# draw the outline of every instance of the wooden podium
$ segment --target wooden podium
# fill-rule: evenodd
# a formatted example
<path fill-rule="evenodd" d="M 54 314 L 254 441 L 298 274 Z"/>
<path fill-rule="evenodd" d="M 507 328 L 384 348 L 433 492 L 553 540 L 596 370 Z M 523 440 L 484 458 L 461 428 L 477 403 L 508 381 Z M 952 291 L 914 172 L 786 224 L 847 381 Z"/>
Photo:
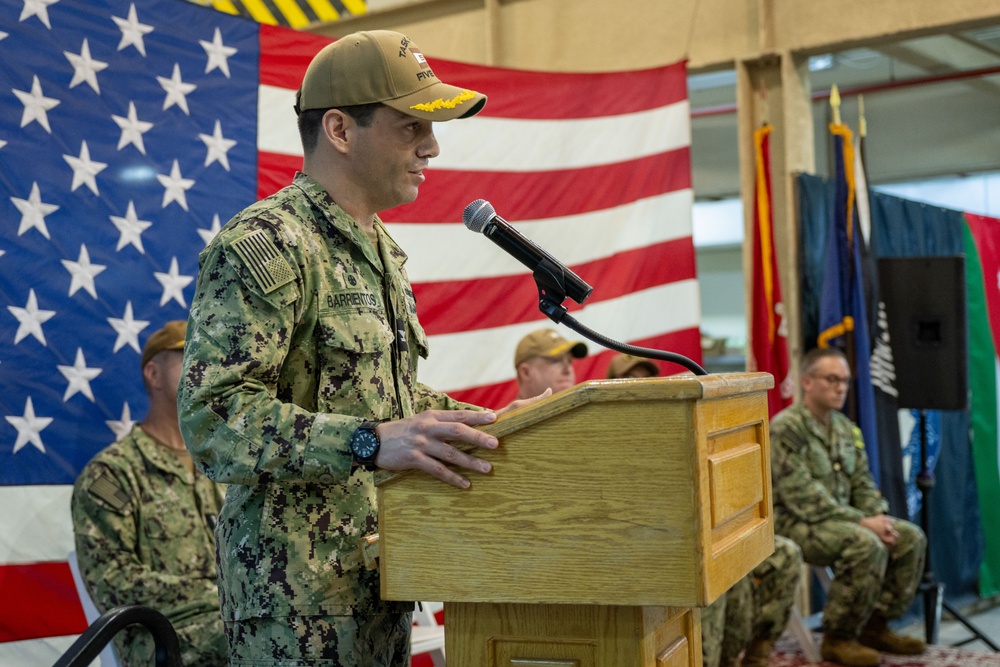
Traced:
<path fill-rule="evenodd" d="M 386 600 L 444 600 L 448 667 L 687 667 L 701 665 L 700 611 L 773 551 L 773 536 L 766 390 L 773 386 L 772 376 L 763 372 L 585 382 L 482 428 L 500 438 L 500 448 L 475 452 L 494 466 L 491 476 L 469 475 L 473 487 L 463 491 L 413 471 L 378 475 L 381 595 Z"/>

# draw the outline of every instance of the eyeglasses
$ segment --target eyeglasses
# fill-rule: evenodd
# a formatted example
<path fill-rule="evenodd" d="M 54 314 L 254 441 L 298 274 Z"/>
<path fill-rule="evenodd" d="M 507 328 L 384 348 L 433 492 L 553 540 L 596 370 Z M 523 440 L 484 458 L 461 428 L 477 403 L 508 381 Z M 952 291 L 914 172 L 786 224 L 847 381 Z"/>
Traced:
<path fill-rule="evenodd" d="M 852 380 L 852 377 L 844 377 L 830 374 L 832 375 L 818 376 L 814 375 L 810 376 L 819 379 L 832 386 L 836 386 L 840 385 L 849 386 Z"/>

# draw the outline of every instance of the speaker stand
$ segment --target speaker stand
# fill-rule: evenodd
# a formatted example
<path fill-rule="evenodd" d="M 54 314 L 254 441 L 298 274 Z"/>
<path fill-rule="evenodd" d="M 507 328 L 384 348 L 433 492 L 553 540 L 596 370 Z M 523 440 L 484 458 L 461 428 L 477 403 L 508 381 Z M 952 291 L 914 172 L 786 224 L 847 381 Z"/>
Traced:
<path fill-rule="evenodd" d="M 917 476 L 916 484 L 921 494 L 921 527 L 927 537 L 925 566 L 919 590 L 923 593 L 923 604 L 925 628 L 925 639 L 928 644 L 937 644 L 943 606 L 953 617 L 973 633 L 973 637 L 954 644 L 960 646 L 979 639 L 996 652 L 1000 652 L 1000 646 L 969 620 L 944 598 L 944 584 L 936 580 L 931 563 L 931 554 L 929 493 L 935 487 L 935 479 L 928 466 L 926 409 L 919 409 L 920 447 L 920 470 Z"/>

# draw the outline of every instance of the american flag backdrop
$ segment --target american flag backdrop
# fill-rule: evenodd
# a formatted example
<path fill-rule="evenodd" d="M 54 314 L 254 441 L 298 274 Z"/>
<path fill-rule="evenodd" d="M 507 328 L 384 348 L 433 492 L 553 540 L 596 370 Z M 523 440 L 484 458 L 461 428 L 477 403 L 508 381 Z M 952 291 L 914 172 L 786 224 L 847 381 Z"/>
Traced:
<path fill-rule="evenodd" d="M 0 403 L 0 665 L 50 665 L 86 624 L 66 560 L 73 547 L 69 513 L 70 487 L 87 460 L 144 416 L 147 406 L 138 368 L 146 337 L 168 320 L 186 317 L 200 250 L 235 211 L 288 183 L 302 159 L 292 108 L 293 95 L 310 58 L 328 39 L 260 25 L 176 0 L 0 0 Z M 700 361 L 699 310 L 691 230 L 690 135 L 684 64 L 620 73 L 562 74 L 506 70 L 443 61 L 429 58 L 439 78 L 488 93 L 490 102 L 478 117 L 436 126 L 442 155 L 433 160 L 417 201 L 384 214 L 393 236 L 406 251 L 421 320 L 430 336 L 431 357 L 421 367 L 421 380 L 462 400 L 498 408 L 514 397 L 512 357 L 517 340 L 535 328 L 553 325 L 538 314 L 535 284 L 525 268 L 460 223 L 463 206 L 479 197 L 595 287 L 586 308 L 570 307 L 579 321 L 615 339 L 676 351 Z M 576 365 L 580 380 L 603 376 L 610 352 L 595 354 Z"/>

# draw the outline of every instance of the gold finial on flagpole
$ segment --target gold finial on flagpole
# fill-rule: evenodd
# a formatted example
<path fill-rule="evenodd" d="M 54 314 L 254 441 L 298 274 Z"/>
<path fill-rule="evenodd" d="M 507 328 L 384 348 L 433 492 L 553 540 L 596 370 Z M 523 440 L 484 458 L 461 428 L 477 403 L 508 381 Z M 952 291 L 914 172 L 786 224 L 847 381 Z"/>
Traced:
<path fill-rule="evenodd" d="M 838 125 L 841 124 L 840 109 L 841 101 L 838 88 L 835 83 L 831 88 L 829 101 L 832 109 L 833 117 L 833 123 Z"/>
<path fill-rule="evenodd" d="M 867 126 L 865 117 L 863 95 L 859 95 L 858 98 L 859 120 L 859 136 L 863 138 L 866 137 L 867 131 Z"/>

